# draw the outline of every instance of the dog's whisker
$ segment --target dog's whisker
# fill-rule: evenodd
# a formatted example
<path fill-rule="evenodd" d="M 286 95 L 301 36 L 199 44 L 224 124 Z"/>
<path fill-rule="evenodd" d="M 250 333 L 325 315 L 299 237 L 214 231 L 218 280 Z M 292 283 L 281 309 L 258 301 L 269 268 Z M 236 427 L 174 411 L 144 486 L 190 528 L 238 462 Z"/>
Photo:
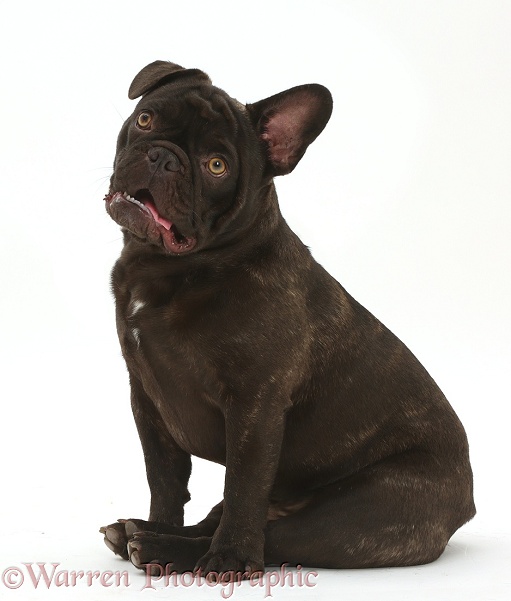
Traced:
<path fill-rule="evenodd" d="M 105 188 L 105 182 L 108 181 L 109 178 L 100 178 L 99 180 L 95 180 L 94 184 L 96 184 L 96 187 L 94 191 L 95 194 L 99 193 L 100 190 Z"/>
<path fill-rule="evenodd" d="M 119 110 L 116 105 L 112 103 L 112 107 L 118 115 L 123 123 L 126 119 L 125 118 Z"/>
<path fill-rule="evenodd" d="M 123 239 L 122 237 L 118 237 L 118 238 L 113 239 L 106 242 L 106 244 L 110 245 L 112 244 L 121 242 Z"/>

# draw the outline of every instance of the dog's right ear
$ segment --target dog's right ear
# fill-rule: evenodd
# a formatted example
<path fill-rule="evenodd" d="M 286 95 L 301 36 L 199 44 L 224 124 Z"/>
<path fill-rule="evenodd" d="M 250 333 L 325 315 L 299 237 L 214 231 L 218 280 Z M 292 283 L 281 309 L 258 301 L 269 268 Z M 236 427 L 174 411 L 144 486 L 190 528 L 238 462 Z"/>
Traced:
<path fill-rule="evenodd" d="M 207 74 L 198 69 L 187 69 L 173 63 L 165 61 L 155 61 L 142 69 L 135 77 L 129 89 L 128 96 L 131 99 L 135 99 L 157 88 L 166 83 L 185 77 L 193 75 L 207 82 L 212 83 Z"/>
<path fill-rule="evenodd" d="M 295 167 L 304 154 L 307 148 L 323 130 L 332 113 L 332 97 L 328 89 L 318 84 L 307 84 L 295 87 L 253 104 L 247 105 L 247 109 L 256 131 L 265 148 L 268 164 L 268 173 L 272 176 L 283 175 L 291 172 Z"/>

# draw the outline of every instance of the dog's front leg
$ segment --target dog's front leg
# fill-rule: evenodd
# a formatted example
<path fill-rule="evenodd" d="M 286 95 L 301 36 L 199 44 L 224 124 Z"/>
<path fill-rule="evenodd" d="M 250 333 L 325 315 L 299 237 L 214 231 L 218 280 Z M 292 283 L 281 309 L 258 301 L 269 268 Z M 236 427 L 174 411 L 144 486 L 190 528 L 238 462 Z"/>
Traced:
<path fill-rule="evenodd" d="M 190 498 L 187 486 L 191 471 L 191 457 L 178 446 L 168 431 L 154 404 L 148 396 L 137 378 L 130 374 L 131 396 L 132 409 L 143 450 L 146 468 L 146 473 L 151 495 L 149 520 L 153 522 L 161 522 L 168 525 L 177 526 L 183 526 L 184 505 Z"/>
<path fill-rule="evenodd" d="M 180 449 L 166 429 L 156 408 L 144 390 L 140 381 L 130 371 L 131 399 L 132 409 L 143 450 L 146 467 L 147 478 L 151 494 L 149 522 L 132 518 L 119 520 L 100 529 L 104 536 L 105 543 L 113 552 L 128 560 L 127 544 L 135 530 L 147 530 L 153 532 L 168 532 L 170 527 L 183 527 L 184 505 L 190 498 L 187 486 L 191 471 L 191 456 Z"/>
<path fill-rule="evenodd" d="M 283 436 L 285 419 L 284 402 L 279 407 L 278 399 L 264 399 L 258 396 L 254 405 L 244 405 L 234 399 L 226 409 L 226 470 L 224 492 L 224 508 L 220 523 L 213 537 L 209 551 L 197 563 L 196 570 L 203 574 L 233 572 L 249 574 L 264 570 L 264 528 L 266 524 L 270 494 L 278 464 Z"/>

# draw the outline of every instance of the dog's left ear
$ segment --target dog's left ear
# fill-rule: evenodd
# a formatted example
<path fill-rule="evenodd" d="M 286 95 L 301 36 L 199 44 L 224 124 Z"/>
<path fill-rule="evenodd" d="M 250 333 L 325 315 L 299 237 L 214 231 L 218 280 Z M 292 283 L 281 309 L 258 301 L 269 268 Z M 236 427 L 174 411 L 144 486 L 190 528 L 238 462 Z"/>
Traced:
<path fill-rule="evenodd" d="M 308 146 L 312 143 L 325 127 L 331 115 L 333 104 L 331 94 L 325 87 L 318 84 L 308 84 L 293 88 L 281 93 L 247 106 L 253 124 L 260 138 L 266 146 L 269 169 L 272 176 L 283 175 L 291 172 L 295 167 L 304 154 Z"/>
<path fill-rule="evenodd" d="M 144 67 L 135 77 L 129 89 L 128 96 L 131 100 L 137 98 L 157 88 L 166 83 L 180 79 L 180 78 L 193 76 L 196 78 L 205 82 L 211 83 L 208 75 L 198 69 L 186 69 L 177 64 L 170 62 L 158 60 Z"/>

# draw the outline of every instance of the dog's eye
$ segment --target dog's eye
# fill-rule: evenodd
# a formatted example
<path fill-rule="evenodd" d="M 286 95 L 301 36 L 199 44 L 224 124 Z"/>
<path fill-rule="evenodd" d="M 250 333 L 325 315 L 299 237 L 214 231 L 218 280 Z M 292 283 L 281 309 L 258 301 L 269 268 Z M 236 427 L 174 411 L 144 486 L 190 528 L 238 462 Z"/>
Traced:
<path fill-rule="evenodd" d="M 137 126 L 142 129 L 148 129 L 152 123 L 153 117 L 151 113 L 144 111 L 138 115 L 137 120 Z"/>
<path fill-rule="evenodd" d="M 218 157 L 216 157 L 209 160 L 207 167 L 210 173 L 215 176 L 220 176 L 224 174 L 227 170 L 227 166 L 224 160 Z"/>

